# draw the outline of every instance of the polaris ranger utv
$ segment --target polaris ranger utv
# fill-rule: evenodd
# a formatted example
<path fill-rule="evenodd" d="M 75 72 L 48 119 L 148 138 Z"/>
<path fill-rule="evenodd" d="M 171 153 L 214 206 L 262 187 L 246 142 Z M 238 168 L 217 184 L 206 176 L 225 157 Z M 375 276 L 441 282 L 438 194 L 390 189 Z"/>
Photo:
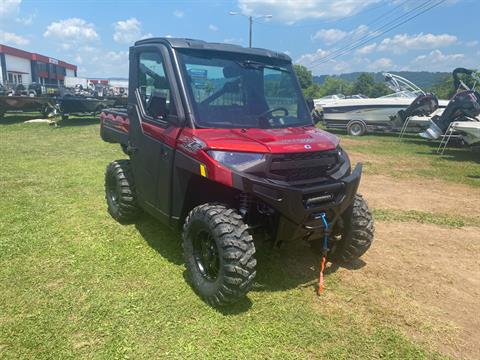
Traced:
<path fill-rule="evenodd" d="M 129 92 L 127 109 L 105 109 L 101 115 L 101 136 L 106 142 L 119 143 L 130 160 L 115 160 L 107 166 L 105 177 L 106 198 L 110 215 L 122 224 L 134 221 L 143 210 L 172 226 L 183 226 L 183 251 L 187 269 L 194 290 L 211 305 L 223 305 L 241 299 L 250 289 L 256 273 L 255 246 L 252 236 L 264 231 L 276 246 L 286 241 L 306 240 L 323 251 L 330 261 L 349 262 L 361 256 L 370 246 L 373 239 L 373 221 L 365 200 L 357 194 L 362 168 L 359 164 L 351 171 L 349 158 L 336 137 L 315 127 L 304 99 L 290 59 L 287 55 L 263 49 L 251 48 L 186 39 L 153 38 L 136 42 L 130 49 Z"/>

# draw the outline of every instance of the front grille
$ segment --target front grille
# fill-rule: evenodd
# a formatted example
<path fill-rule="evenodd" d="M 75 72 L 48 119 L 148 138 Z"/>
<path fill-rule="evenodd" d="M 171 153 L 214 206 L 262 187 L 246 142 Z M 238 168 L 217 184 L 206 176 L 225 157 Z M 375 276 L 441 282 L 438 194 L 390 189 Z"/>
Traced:
<path fill-rule="evenodd" d="M 272 155 L 269 172 L 274 178 L 290 182 L 296 181 L 316 179 L 321 179 L 326 177 L 335 171 L 340 165 L 340 159 L 336 150 L 329 151 L 309 152 L 299 153 L 295 153 Z"/>

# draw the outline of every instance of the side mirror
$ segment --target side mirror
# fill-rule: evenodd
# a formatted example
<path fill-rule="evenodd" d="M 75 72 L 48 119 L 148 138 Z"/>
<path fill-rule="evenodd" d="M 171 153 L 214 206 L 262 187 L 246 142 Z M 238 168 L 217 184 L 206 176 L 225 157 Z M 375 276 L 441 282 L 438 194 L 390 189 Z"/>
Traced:
<path fill-rule="evenodd" d="M 319 123 L 319 122 L 323 121 L 323 109 L 320 107 L 316 108 L 313 99 L 309 99 L 307 100 L 306 100 L 310 113 L 315 124 Z"/>
<path fill-rule="evenodd" d="M 306 101 L 309 111 L 311 112 L 313 111 L 315 107 L 313 99 L 307 99 Z"/>
<path fill-rule="evenodd" d="M 157 91 L 153 91 L 152 95 L 148 101 L 146 110 L 149 115 L 157 119 L 166 117 L 167 113 L 167 101 L 166 97 L 162 96 L 163 95 L 161 92 Z"/>

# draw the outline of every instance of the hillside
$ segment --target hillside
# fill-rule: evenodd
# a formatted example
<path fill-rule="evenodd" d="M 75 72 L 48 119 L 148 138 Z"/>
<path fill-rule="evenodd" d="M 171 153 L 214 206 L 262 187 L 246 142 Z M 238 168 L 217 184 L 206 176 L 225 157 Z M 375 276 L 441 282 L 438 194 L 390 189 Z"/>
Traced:
<path fill-rule="evenodd" d="M 430 89 L 434 85 L 442 81 L 447 77 L 451 76 L 451 73 L 445 72 L 431 72 L 423 71 L 419 72 L 409 71 L 401 71 L 397 72 L 391 72 L 403 77 L 411 81 L 421 88 L 424 89 Z M 355 81 L 362 72 L 354 72 L 334 76 L 350 82 Z M 324 84 L 325 78 L 329 75 L 322 75 L 318 76 L 314 76 L 313 81 L 319 84 Z M 381 72 L 372 73 L 376 82 L 383 82 L 383 77 Z"/>

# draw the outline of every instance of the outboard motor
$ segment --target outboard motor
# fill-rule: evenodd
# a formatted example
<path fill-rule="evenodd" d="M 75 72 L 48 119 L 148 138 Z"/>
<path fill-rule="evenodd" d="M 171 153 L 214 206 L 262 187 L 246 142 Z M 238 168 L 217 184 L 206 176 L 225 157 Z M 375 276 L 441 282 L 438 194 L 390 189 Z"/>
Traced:
<path fill-rule="evenodd" d="M 452 122 L 459 121 L 465 121 L 474 120 L 480 113 L 480 94 L 476 91 L 469 90 L 465 91 L 462 91 L 456 94 L 450 101 L 442 114 L 433 118 L 431 126 L 424 132 L 419 135 L 429 139 L 437 139 L 445 133 Z"/>
<path fill-rule="evenodd" d="M 434 111 L 438 109 L 438 99 L 433 93 L 427 93 L 418 95 L 413 101 L 405 110 L 401 110 L 391 117 L 394 127 L 400 128 L 410 116 L 427 116 L 434 112 Z"/>
<path fill-rule="evenodd" d="M 400 126 L 405 123 L 406 119 L 411 116 L 427 116 L 437 110 L 439 106 L 438 98 L 432 93 L 426 93 L 418 96 L 415 99 L 405 110 L 401 110 L 397 113 L 395 123 L 396 121 L 396 125 Z"/>

